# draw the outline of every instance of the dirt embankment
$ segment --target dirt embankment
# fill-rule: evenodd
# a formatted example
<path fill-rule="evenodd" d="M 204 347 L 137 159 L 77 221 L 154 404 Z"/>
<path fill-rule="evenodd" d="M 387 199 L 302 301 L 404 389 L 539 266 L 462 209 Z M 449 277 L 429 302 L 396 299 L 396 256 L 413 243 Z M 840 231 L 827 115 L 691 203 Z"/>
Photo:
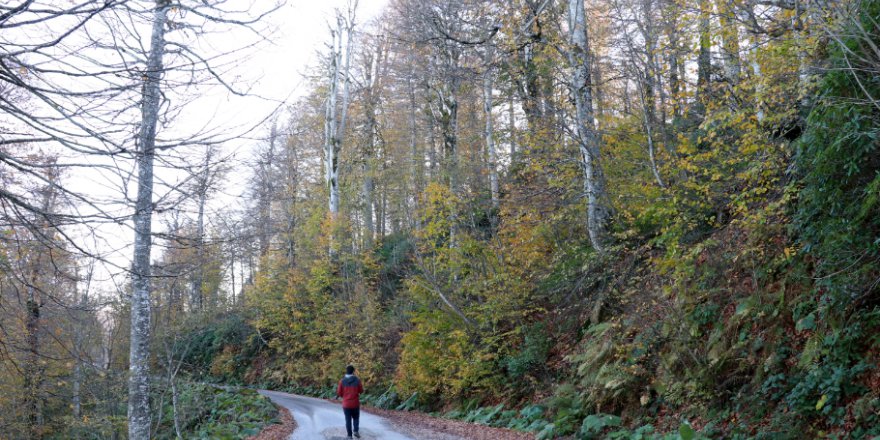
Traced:
<path fill-rule="evenodd" d="M 279 415 L 280 423 L 271 425 L 267 427 L 258 434 L 249 438 L 248 440 L 288 440 L 297 426 L 295 421 L 288 410 L 282 407 L 275 406 L 279 409 Z"/>

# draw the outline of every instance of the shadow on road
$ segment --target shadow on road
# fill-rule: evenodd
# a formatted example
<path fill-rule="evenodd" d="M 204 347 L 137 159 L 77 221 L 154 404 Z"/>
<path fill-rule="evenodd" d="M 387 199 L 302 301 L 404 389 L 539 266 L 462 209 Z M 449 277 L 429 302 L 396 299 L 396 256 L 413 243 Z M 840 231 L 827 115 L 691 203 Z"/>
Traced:
<path fill-rule="evenodd" d="M 334 429 L 329 429 L 322 432 L 325 440 L 347 440 L 348 438 L 345 432 L 343 427 L 342 430 Z M 361 435 L 361 440 L 380 440 L 382 437 L 370 432 L 369 430 L 364 430 L 362 429 L 360 433 Z"/>

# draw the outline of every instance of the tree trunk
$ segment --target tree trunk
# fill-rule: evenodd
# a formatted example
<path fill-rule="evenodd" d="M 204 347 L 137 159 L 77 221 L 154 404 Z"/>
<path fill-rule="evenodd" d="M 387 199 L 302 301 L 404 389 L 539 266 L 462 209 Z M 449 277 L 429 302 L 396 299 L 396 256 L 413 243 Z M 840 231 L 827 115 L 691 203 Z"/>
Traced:
<path fill-rule="evenodd" d="M 653 143 L 651 137 L 651 133 L 657 125 L 656 106 L 658 85 L 656 80 L 658 68 L 656 58 L 657 49 L 656 44 L 657 36 L 655 30 L 653 19 L 654 15 L 654 5 L 653 0 L 643 0 L 641 5 L 644 19 L 643 28 L 643 35 L 645 47 L 646 59 L 646 66 L 643 81 L 643 90 L 641 90 L 640 96 L 644 115 L 647 120 L 647 127 L 649 142 Z"/>
<path fill-rule="evenodd" d="M 173 424 L 174 422 L 175 433 L 178 439 L 182 439 L 182 433 L 180 421 L 179 406 L 179 395 L 174 374 L 169 377 L 172 393 Z"/>
<path fill-rule="evenodd" d="M 697 63 L 697 98 L 701 116 L 705 111 L 705 104 L 708 98 L 709 86 L 711 79 L 711 44 L 710 14 L 711 8 L 709 0 L 699 0 L 699 30 L 699 49 Z"/>
<path fill-rule="evenodd" d="M 758 122 L 762 123 L 765 117 L 763 96 L 764 92 L 764 86 L 762 73 L 762 69 L 760 64 L 758 47 L 761 43 L 759 34 L 757 30 L 750 30 L 750 41 L 748 53 L 748 61 L 753 74 L 752 81 L 755 85 L 755 115 Z M 755 4 L 755 0 L 747 0 L 745 5 L 748 16 L 751 20 L 756 20 Z"/>
<path fill-rule="evenodd" d="M 74 419 L 79 419 L 82 415 L 82 408 L 81 389 L 83 378 L 83 360 L 84 356 L 83 343 L 83 325 L 76 325 L 75 324 L 73 353 L 74 357 L 74 368 L 72 374 L 72 411 Z M 87 321 L 84 319 L 89 300 L 88 295 L 94 269 L 90 268 L 86 281 L 86 285 L 79 296 L 78 301 L 79 310 L 76 311 L 76 315 L 79 324 L 82 324 Z"/>
<path fill-rule="evenodd" d="M 274 121 L 270 133 L 268 150 L 265 156 L 259 159 L 260 174 L 259 191 L 259 198 L 258 202 L 259 206 L 258 218 L 259 244 L 259 256 L 264 257 L 268 253 L 270 246 L 272 231 L 272 226 L 271 203 L 275 193 L 273 170 L 275 159 L 277 131 L 276 123 Z"/>
<path fill-rule="evenodd" d="M 448 80 L 450 83 L 440 85 L 436 89 L 438 103 L 437 105 L 438 109 L 435 117 L 439 122 L 443 146 L 443 153 L 441 174 L 446 185 L 454 190 L 457 186 L 456 176 L 457 166 L 458 117 L 458 102 L 457 98 L 458 90 L 458 80 L 454 78 Z"/>
<path fill-rule="evenodd" d="M 725 76 L 732 85 L 738 85 L 741 73 L 741 61 L 739 53 L 739 34 L 738 23 L 733 14 L 734 14 L 730 0 L 716 0 L 716 6 L 721 27 L 721 31 Z"/>
<path fill-rule="evenodd" d="M 198 199 L 196 233 L 196 266 L 194 272 L 194 277 L 191 288 L 191 294 L 197 310 L 204 311 L 205 307 L 205 300 L 202 288 L 204 277 L 205 253 L 204 247 L 205 239 L 204 215 L 210 176 L 209 176 L 212 151 L 209 148 L 206 153 L 204 168 L 202 174 L 199 178 L 198 190 Z"/>
<path fill-rule="evenodd" d="M 437 148 L 436 129 L 435 118 L 432 116 L 427 118 L 428 120 L 429 146 L 430 148 L 428 153 L 429 159 L 429 176 L 432 181 L 437 178 L 437 170 L 438 166 L 437 155 Z"/>
<path fill-rule="evenodd" d="M 376 141 L 378 126 L 376 111 L 378 106 L 380 70 L 383 54 L 383 45 L 378 42 L 375 55 L 369 57 L 365 67 L 366 75 L 365 101 L 364 105 L 366 124 L 366 141 L 362 154 L 363 188 L 364 244 L 365 249 L 371 248 L 375 237 L 374 214 L 373 202 L 375 185 L 374 180 L 375 172 L 374 168 L 376 151 Z"/>
<path fill-rule="evenodd" d="M 575 99 L 578 141 L 584 175 L 584 195 L 587 201 L 587 228 L 592 247 L 599 252 L 604 252 L 607 235 L 607 225 L 609 214 L 605 184 L 600 161 L 599 136 L 595 127 L 591 83 L 591 58 L 583 0 L 569 0 L 569 25 L 571 37 L 568 53 L 570 64 L 573 70 L 572 79 L 572 93 Z"/>
<path fill-rule="evenodd" d="M 668 3 L 665 9 L 665 31 L 669 46 L 667 53 L 667 62 L 669 65 L 669 88 L 672 102 L 673 128 L 682 117 L 682 81 L 684 78 L 679 75 L 679 64 L 683 64 L 680 60 L 680 46 L 676 2 L 673 0 L 667 0 Z M 668 139 L 672 137 L 671 130 L 667 135 Z"/>
<path fill-rule="evenodd" d="M 524 45 L 519 51 L 520 61 L 522 64 L 523 83 L 521 90 L 523 108 L 530 131 L 534 133 L 539 130 L 542 125 L 544 111 L 542 103 L 542 89 L 540 85 L 538 69 L 534 59 L 534 45 L 540 41 L 540 37 L 533 34 L 530 42 Z"/>
<path fill-rule="evenodd" d="M 167 14 L 169 3 L 165 0 L 158 0 L 155 6 L 150 49 L 145 72 L 141 110 L 142 118 L 137 140 L 138 187 L 134 218 L 135 233 L 132 278 L 129 394 L 128 409 L 128 428 L 130 440 L 146 440 L 150 439 L 151 416 L 149 405 L 149 364 L 151 301 L 150 259 L 151 253 L 151 224 L 153 209 L 153 166 L 158 116 L 161 97 L 160 82 L 163 71 L 163 57 L 165 50 L 165 37 Z"/>
<path fill-rule="evenodd" d="M 383 190 L 381 193 L 380 201 L 377 207 L 373 210 L 377 212 L 378 230 L 379 238 L 381 239 L 385 237 L 387 232 L 387 218 L 388 220 L 387 211 L 387 191 Z"/>
<path fill-rule="evenodd" d="M 287 190 L 288 196 L 287 212 L 286 243 L 286 255 L 288 263 L 288 267 L 292 269 L 296 263 L 296 243 L 294 234 L 296 225 L 296 211 L 299 186 L 299 179 L 297 159 L 295 146 L 287 143 L 287 182 L 288 186 Z"/>
<path fill-rule="evenodd" d="M 485 139 L 488 156 L 488 167 L 491 201 L 493 209 L 497 209 L 499 205 L 499 182 L 497 168 L 497 155 L 494 137 L 494 122 L 492 113 L 493 103 L 493 72 L 490 68 L 484 73 L 483 84 L 483 93 L 485 124 Z"/>
<path fill-rule="evenodd" d="M 23 383 L 25 394 L 25 409 L 29 439 L 39 439 L 43 437 L 43 426 L 44 422 L 42 389 L 45 376 L 45 364 L 40 361 L 41 341 L 40 334 L 42 326 L 42 310 L 45 304 L 44 291 L 48 286 L 41 274 L 49 262 L 44 260 L 44 253 L 42 248 L 37 248 L 29 257 L 29 273 L 26 277 L 26 289 L 27 293 L 25 326 L 26 350 L 25 360 L 23 368 Z M 40 210 L 44 213 L 52 213 L 55 209 L 55 186 L 58 176 L 55 169 L 49 168 L 49 183 L 41 193 L 43 197 Z M 45 219 L 40 225 L 34 228 L 31 232 L 34 239 L 52 234 L 49 221 Z M 51 250 L 48 258 L 52 261 Z"/>
<path fill-rule="evenodd" d="M 363 195 L 364 199 L 363 204 L 364 228 L 364 248 L 368 249 L 372 247 L 376 232 L 374 224 L 374 181 L 372 175 L 373 171 L 371 165 L 364 163 Z"/>
<path fill-rule="evenodd" d="M 41 415 L 40 394 L 39 390 L 42 376 L 39 364 L 39 352 L 40 340 L 39 335 L 42 301 L 36 287 L 38 271 L 39 258 L 38 257 L 32 270 L 32 275 L 28 281 L 31 285 L 27 286 L 28 298 L 26 302 L 27 315 L 26 322 L 26 338 L 27 352 L 24 370 L 25 408 L 27 416 L 28 435 L 30 439 L 42 439 L 42 428 L 40 423 Z"/>
<path fill-rule="evenodd" d="M 325 159 L 326 179 L 329 191 L 328 209 L 332 220 L 336 221 L 339 211 L 340 196 L 339 183 L 339 159 L 345 130 L 350 91 L 350 78 L 349 73 L 354 26 L 352 10 L 347 23 L 341 14 L 337 13 L 337 28 L 330 31 L 333 38 L 333 48 L 331 52 L 330 87 L 326 110 L 325 133 Z M 341 96 L 341 102 L 337 109 L 337 96 L 339 92 L 340 75 L 343 81 Z M 335 254 L 335 247 L 331 236 L 329 253 L 332 258 Z M 343 39 L 345 39 L 345 51 L 343 54 Z"/>
<path fill-rule="evenodd" d="M 337 157 L 340 147 L 337 132 L 338 128 L 337 121 L 337 101 L 341 54 L 341 35 L 337 35 L 337 30 L 331 30 L 333 50 L 330 57 L 330 80 L 325 112 L 325 177 L 329 192 L 328 208 L 331 218 L 335 219 L 338 213 L 339 203 L 338 172 L 338 161 Z"/>
<path fill-rule="evenodd" d="M 416 96 L 413 78 L 414 72 L 411 72 L 407 81 L 409 96 L 409 113 L 410 135 L 410 153 L 412 164 L 410 179 L 411 179 L 411 191 L 410 216 L 412 217 L 409 222 L 412 227 L 416 227 L 417 220 L 414 214 L 418 207 L 418 201 L 423 187 L 424 165 L 424 152 L 419 152 Z"/>
<path fill-rule="evenodd" d="M 650 166 L 655 179 L 659 186 L 662 188 L 666 187 L 661 177 L 655 155 L 655 146 L 653 136 L 652 122 L 649 116 L 650 111 L 648 102 L 645 98 L 646 93 L 640 93 L 640 96 L 643 107 L 643 120 L 646 132 L 646 137 L 648 149 Z"/>
<path fill-rule="evenodd" d="M 76 359 L 75 362 L 73 374 L 72 395 L 72 411 L 75 419 L 79 419 L 81 416 L 81 394 L 82 372 L 82 363 L 80 359 Z"/>
<path fill-rule="evenodd" d="M 236 254 L 236 250 L 238 243 L 233 242 L 233 245 L 229 247 L 230 251 L 230 263 L 229 270 L 231 278 L 231 288 L 230 292 L 232 296 L 232 300 L 233 306 L 236 302 L 236 283 L 235 268 Z"/>
<path fill-rule="evenodd" d="M 799 104 L 801 117 L 805 118 L 808 111 L 811 106 L 811 98 L 808 92 L 809 86 L 809 75 L 807 39 L 809 36 L 804 17 L 809 18 L 809 13 L 805 9 L 804 0 L 794 0 L 795 11 L 792 17 L 792 25 L 794 37 L 794 43 L 797 49 L 798 67 L 798 93 L 801 98 Z M 808 4 L 810 0 L 806 0 Z"/>
<path fill-rule="evenodd" d="M 508 97 L 508 123 L 509 157 L 510 167 L 513 167 L 517 159 L 517 141 L 516 124 L 514 102 L 514 94 L 512 89 Z"/>

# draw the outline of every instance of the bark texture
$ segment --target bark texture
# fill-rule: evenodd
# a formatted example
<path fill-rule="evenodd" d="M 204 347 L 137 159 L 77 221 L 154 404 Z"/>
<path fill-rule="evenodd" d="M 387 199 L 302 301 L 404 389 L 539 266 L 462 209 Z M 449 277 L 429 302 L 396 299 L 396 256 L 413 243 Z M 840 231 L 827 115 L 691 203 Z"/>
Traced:
<path fill-rule="evenodd" d="M 158 0 L 155 7 L 150 47 L 146 70 L 143 74 L 143 88 L 141 110 L 141 124 L 137 139 L 138 187 L 134 218 L 135 233 L 132 272 L 131 320 L 128 416 L 129 440 L 146 440 L 150 439 L 151 415 L 149 404 L 149 358 L 151 307 L 150 301 L 151 285 L 150 259 L 151 255 L 151 223 L 153 211 L 153 164 L 155 153 L 156 135 L 161 95 L 160 83 L 163 70 L 166 25 L 169 2 Z"/>
<path fill-rule="evenodd" d="M 609 210 L 606 204 L 605 183 L 600 161 L 600 139 L 595 126 L 593 105 L 591 73 L 591 57 L 583 0 L 569 0 L 569 23 L 571 35 L 568 56 L 572 71 L 572 93 L 574 97 L 576 108 L 577 135 L 584 176 L 584 193 L 587 203 L 587 229 L 592 246 L 596 251 L 603 252 L 607 237 L 607 224 L 609 216 Z"/>

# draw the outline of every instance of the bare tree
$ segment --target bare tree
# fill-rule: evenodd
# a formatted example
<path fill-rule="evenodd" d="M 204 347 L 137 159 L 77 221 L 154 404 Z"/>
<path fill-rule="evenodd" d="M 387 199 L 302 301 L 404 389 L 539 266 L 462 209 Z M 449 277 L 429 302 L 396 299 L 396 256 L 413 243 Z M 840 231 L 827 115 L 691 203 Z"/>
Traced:
<path fill-rule="evenodd" d="M 339 157 L 345 133 L 347 114 L 350 98 L 350 64 L 353 47 L 353 40 L 357 2 L 349 3 L 347 15 L 343 16 L 340 11 L 336 10 L 336 27 L 331 29 L 331 50 L 329 56 L 329 85 L 325 111 L 325 176 L 329 191 L 328 207 L 331 217 L 335 219 L 339 211 Z"/>
<path fill-rule="evenodd" d="M 135 232 L 132 277 L 129 395 L 128 411 L 129 439 L 146 439 L 150 438 L 149 371 L 150 319 L 151 267 L 150 260 L 152 240 L 153 190 L 153 167 L 156 150 L 156 137 L 161 99 L 160 81 L 164 68 L 166 22 L 171 4 L 167 1 L 159 1 L 155 5 L 150 42 L 150 48 L 144 73 L 143 101 L 141 107 L 141 123 L 137 143 L 138 192 L 135 205 L 134 224 Z"/>

